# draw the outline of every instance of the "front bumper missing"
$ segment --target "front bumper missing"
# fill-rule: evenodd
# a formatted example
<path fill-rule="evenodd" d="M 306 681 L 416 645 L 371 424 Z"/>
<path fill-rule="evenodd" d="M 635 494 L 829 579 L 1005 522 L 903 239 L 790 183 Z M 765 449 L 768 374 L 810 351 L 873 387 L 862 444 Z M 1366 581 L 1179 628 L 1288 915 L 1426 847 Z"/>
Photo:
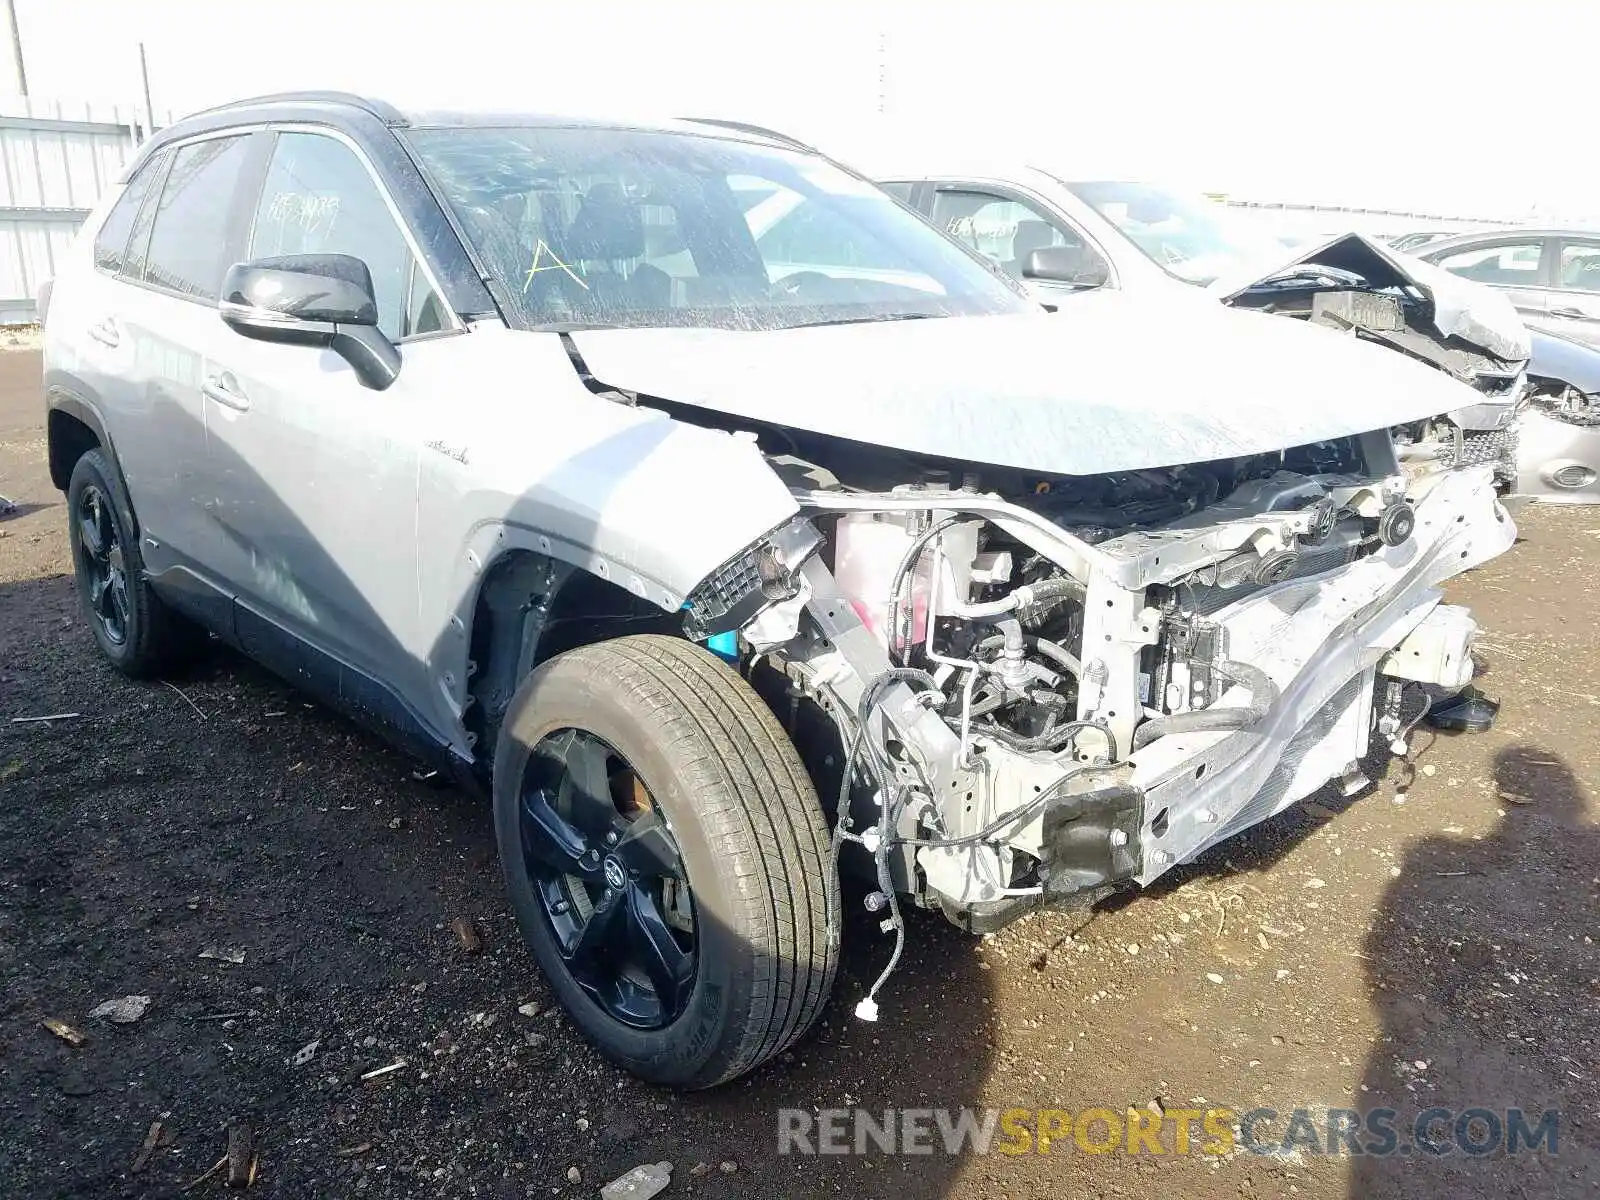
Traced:
<path fill-rule="evenodd" d="M 1143 884 L 1310 795 L 1365 755 L 1371 730 L 1374 686 L 1380 674 L 1455 689 L 1471 679 L 1470 646 L 1475 627 L 1465 610 L 1441 605 L 1438 584 L 1505 551 L 1516 539 L 1515 525 L 1494 495 L 1490 469 L 1479 467 L 1438 476 L 1417 503 L 1414 537 L 1335 571 L 1260 591 L 1212 615 L 1227 628 L 1232 657 L 1265 670 L 1281 690 L 1265 718 L 1246 730 L 1168 735 L 1137 751 L 1114 778 L 1087 779 L 1012 831 L 1008 845 L 1040 859 L 1041 901 L 1127 879 Z M 1015 807 L 1071 768 L 1018 760 L 1000 747 L 989 745 L 991 798 L 996 814 Z M 917 855 L 930 886 L 949 908 L 998 899 L 991 878 L 979 878 L 970 854 L 961 854 L 966 869 L 925 849 Z M 1220 708 L 1240 703 L 1240 696 L 1225 694 L 1215 702 Z"/>

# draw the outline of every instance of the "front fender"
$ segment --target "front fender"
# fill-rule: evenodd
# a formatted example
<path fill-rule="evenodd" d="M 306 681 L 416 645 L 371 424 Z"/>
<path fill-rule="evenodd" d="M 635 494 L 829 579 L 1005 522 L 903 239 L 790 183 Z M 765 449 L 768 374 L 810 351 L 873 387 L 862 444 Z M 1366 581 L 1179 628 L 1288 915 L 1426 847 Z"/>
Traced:
<path fill-rule="evenodd" d="M 432 675 L 458 714 L 466 696 L 466 635 L 482 578 L 498 557 L 528 550 L 588 571 L 667 611 L 676 611 L 705 576 L 799 512 L 795 501 L 752 439 L 675 420 L 662 413 L 589 392 L 579 380 L 556 335 L 502 331 L 473 332 L 471 372 L 496 384 L 459 395 L 422 454 L 418 491 L 419 597 L 423 629 L 434 631 Z"/>

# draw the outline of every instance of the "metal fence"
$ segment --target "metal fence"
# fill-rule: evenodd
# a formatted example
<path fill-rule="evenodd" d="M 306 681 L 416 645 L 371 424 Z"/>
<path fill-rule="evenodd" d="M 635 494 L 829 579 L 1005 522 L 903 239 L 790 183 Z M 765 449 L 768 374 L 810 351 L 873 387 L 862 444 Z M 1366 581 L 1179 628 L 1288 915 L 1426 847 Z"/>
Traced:
<path fill-rule="evenodd" d="M 35 297 L 40 285 L 54 274 L 55 265 L 101 193 L 115 181 L 147 132 L 141 113 L 133 106 L 102 106 L 0 97 L 0 324 L 28 324 L 36 319 Z"/>
<path fill-rule="evenodd" d="M 1382 240 L 1419 231 L 1451 231 L 1461 233 L 1526 225 L 1530 219 L 1526 216 L 1457 216 L 1418 211 L 1251 200 L 1230 196 L 1213 196 L 1231 209 L 1243 211 L 1285 237 L 1298 235 L 1312 239 L 1357 231 Z"/>

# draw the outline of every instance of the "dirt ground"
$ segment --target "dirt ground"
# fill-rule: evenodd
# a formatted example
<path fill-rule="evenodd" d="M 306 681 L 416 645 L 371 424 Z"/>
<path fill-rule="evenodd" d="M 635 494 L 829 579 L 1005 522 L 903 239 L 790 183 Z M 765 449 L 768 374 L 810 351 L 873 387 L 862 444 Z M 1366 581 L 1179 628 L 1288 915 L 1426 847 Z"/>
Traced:
<path fill-rule="evenodd" d="M 20 504 L 0 525 L 0 1194 L 25 1198 L 174 1196 L 222 1156 L 230 1125 L 251 1125 L 261 1152 L 252 1194 L 279 1197 L 587 1196 L 636 1163 L 671 1161 L 670 1196 L 1183 1197 L 1572 1197 L 1600 1194 L 1600 962 L 1593 943 L 1600 890 L 1600 588 L 1600 512 L 1527 510 L 1516 549 L 1450 588 L 1484 623 L 1485 688 L 1506 705 L 1496 730 L 1480 737 L 1419 737 L 1414 766 L 1383 760 L 1378 784 L 1353 801 L 1323 795 L 1136 896 L 1088 913 L 1046 913 L 979 942 L 930 917 L 912 921 L 907 963 L 890 983 L 877 1025 L 850 1015 L 890 948 L 869 924 L 851 929 L 837 997 L 813 1037 L 753 1077 L 709 1094 L 679 1096 L 641 1085 L 608 1066 L 554 1010 L 502 900 L 488 813 L 470 797 L 414 780 L 410 762 L 229 653 L 170 683 L 130 684 L 98 659 L 72 593 L 62 502 L 47 480 L 37 352 L 0 352 L 0 491 Z M 846 1107 L 1145 1108 L 1253 1108 L 1296 1110 L 1397 1108 L 1404 1116 L 1430 1106 L 1560 1111 L 1557 1153 L 1465 1155 L 1177 1154 L 1084 1153 L 1067 1138 L 1045 1154 L 779 1157 L 776 1110 Z M 152 998 L 142 1018 L 120 1026 L 87 1015 L 99 1002 L 131 994 Z M 473 918 L 485 951 L 462 954 L 449 923 Z M 89 1038 L 75 1049 L 40 1026 L 43 1018 L 66 1020 Z M 165 1133 L 141 1172 L 131 1168 L 154 1121 Z M 406 1066 L 364 1085 L 362 1073 L 403 1060 Z M 242 963 L 201 956 L 209 948 L 243 951 Z M 311 1061 L 292 1067 L 289 1056 L 315 1040 Z M 187 1195 L 222 1191 L 216 1176 Z M 52 723 L 13 718 L 75 712 Z"/>

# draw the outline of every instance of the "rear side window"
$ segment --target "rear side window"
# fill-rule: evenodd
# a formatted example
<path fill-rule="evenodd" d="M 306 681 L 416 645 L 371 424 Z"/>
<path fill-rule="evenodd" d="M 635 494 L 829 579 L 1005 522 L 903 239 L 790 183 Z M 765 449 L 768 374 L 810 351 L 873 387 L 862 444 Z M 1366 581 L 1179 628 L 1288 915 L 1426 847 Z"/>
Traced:
<path fill-rule="evenodd" d="M 157 205 L 143 280 L 188 296 L 216 301 L 225 269 L 226 242 L 230 208 L 237 183 L 247 157 L 248 136 L 211 139 L 179 147 Z"/>
<path fill-rule="evenodd" d="M 167 156 L 163 153 L 149 159 L 130 180 L 96 235 L 94 246 L 94 259 L 96 267 L 115 273 L 123 273 L 126 263 L 126 250 L 140 210 L 159 178 Z"/>

